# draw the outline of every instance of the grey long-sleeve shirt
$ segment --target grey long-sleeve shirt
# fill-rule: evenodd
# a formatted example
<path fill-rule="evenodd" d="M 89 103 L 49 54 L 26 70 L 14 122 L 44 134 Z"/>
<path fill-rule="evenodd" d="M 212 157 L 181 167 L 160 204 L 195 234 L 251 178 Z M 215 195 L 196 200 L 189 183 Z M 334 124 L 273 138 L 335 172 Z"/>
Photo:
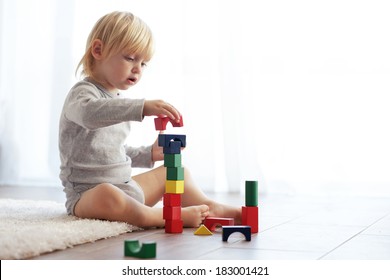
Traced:
<path fill-rule="evenodd" d="M 99 86 L 86 79 L 77 83 L 70 91 L 65 101 L 60 119 L 59 132 L 59 145 L 61 164 L 60 179 L 65 182 L 95 184 L 104 183 L 125 183 L 131 179 L 131 167 L 153 167 L 151 156 L 151 146 L 135 148 L 126 146 L 125 142 L 130 132 L 130 121 L 142 121 L 144 101 L 143 99 L 129 99 L 111 94 Z"/>

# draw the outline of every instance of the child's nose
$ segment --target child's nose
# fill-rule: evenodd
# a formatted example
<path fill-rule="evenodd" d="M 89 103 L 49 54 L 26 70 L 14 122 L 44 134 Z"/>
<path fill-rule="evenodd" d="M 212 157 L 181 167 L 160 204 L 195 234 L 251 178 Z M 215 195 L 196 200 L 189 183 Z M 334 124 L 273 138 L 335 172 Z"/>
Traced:
<path fill-rule="evenodd" d="M 141 73 L 142 69 L 142 65 L 140 64 L 135 64 L 132 69 L 132 72 L 135 73 Z"/>

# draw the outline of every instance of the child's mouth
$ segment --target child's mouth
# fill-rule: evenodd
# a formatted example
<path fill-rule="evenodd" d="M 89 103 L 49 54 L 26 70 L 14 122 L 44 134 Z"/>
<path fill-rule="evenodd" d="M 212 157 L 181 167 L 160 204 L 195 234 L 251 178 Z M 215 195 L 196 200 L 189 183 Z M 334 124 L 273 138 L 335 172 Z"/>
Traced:
<path fill-rule="evenodd" d="M 135 78 L 128 78 L 128 80 L 131 84 L 135 84 L 137 81 L 137 79 Z"/>

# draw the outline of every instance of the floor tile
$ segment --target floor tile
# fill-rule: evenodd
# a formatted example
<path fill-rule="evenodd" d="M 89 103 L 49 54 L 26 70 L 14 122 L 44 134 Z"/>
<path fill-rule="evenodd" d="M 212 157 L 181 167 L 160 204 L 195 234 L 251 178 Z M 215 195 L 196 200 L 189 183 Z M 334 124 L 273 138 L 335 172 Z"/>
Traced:
<path fill-rule="evenodd" d="M 328 260 L 341 260 L 345 259 L 354 260 L 390 260 L 390 236 L 384 235 L 386 236 L 372 235 L 361 234 L 350 240 L 338 248 L 326 255 L 323 259 Z"/>
<path fill-rule="evenodd" d="M 266 197 L 263 201 L 259 201 L 259 210 L 262 215 L 269 216 L 281 216 L 294 218 L 302 216 L 315 211 L 321 210 L 326 202 L 323 198 L 317 197 L 316 198 L 308 197 L 284 196 L 279 197 Z"/>
<path fill-rule="evenodd" d="M 295 218 L 283 216 L 264 216 L 260 214 L 259 217 L 259 232 L 261 232 L 269 229 L 292 221 Z"/>
<path fill-rule="evenodd" d="M 330 251 L 349 239 L 364 229 L 360 227 L 352 227 L 313 225 L 304 225 L 288 223 L 257 234 L 252 236 L 252 241 L 247 243 L 242 242 L 238 243 L 234 243 L 231 247 L 240 248 L 250 248 L 285 251 L 302 251 L 321 252 L 325 253 Z"/>
<path fill-rule="evenodd" d="M 315 225 L 344 226 L 358 226 L 367 227 L 371 225 L 383 217 L 383 212 L 378 210 L 368 211 L 357 209 L 348 209 L 336 207 L 331 208 L 313 212 L 307 215 L 295 219 L 292 223 L 298 224 Z"/>
<path fill-rule="evenodd" d="M 217 260 L 233 260 L 231 259 L 244 260 L 246 259 L 251 260 L 310 260 L 314 260 L 319 258 L 321 254 L 317 252 L 288 251 L 270 250 L 250 249 L 230 248 L 226 248 L 216 250 L 212 252 L 205 255 L 200 256 L 199 259 Z"/>
<path fill-rule="evenodd" d="M 390 215 L 387 215 L 387 216 L 383 218 L 368 228 L 363 232 L 363 234 L 384 235 L 389 235 L 390 237 Z"/>

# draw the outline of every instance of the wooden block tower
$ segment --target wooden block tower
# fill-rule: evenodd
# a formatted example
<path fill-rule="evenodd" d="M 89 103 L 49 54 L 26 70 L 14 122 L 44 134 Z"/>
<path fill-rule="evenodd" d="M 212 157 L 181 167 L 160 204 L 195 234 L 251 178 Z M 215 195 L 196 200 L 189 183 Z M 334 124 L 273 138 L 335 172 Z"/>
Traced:
<path fill-rule="evenodd" d="M 163 199 L 163 218 L 165 221 L 165 233 L 183 233 L 183 222 L 181 219 L 181 194 L 184 193 L 184 169 L 181 162 L 181 148 L 186 146 L 186 135 L 164 134 L 160 134 L 158 138 L 158 146 L 163 147 L 164 159 L 164 165 L 166 168 L 166 176 L 165 193 Z M 155 121 L 156 130 L 164 130 L 169 119 L 165 117 L 163 118 L 156 118 Z M 183 120 L 181 119 L 179 123 L 172 124 L 175 126 L 183 126 Z"/>
<path fill-rule="evenodd" d="M 257 233 L 258 231 L 258 182 L 256 181 L 246 181 L 245 184 L 245 206 L 242 206 L 242 224 L 245 225 L 251 226 L 251 233 Z"/>

